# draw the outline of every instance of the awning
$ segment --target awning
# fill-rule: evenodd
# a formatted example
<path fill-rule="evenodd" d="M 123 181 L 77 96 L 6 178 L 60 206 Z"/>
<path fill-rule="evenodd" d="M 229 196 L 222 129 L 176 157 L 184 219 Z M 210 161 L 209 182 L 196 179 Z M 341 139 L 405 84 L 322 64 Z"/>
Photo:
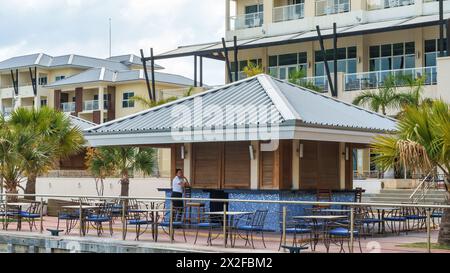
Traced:
<path fill-rule="evenodd" d="M 344 37 L 393 31 L 421 27 L 434 26 L 439 24 L 439 15 L 426 15 L 402 19 L 398 19 L 380 22 L 368 23 L 338 28 L 337 31 L 338 37 Z M 302 32 L 283 35 L 241 40 L 238 41 L 238 47 L 240 50 L 247 49 L 267 47 L 290 44 L 318 40 L 318 38 L 316 30 Z M 161 54 L 154 57 L 155 60 L 190 56 L 194 55 L 217 59 L 223 58 L 222 54 L 223 50 L 222 42 L 207 43 L 187 46 L 182 46 L 178 48 Z M 322 32 L 324 39 L 332 38 L 333 33 L 333 29 L 323 29 Z M 234 45 L 232 41 L 227 41 L 226 45 L 228 49 L 232 49 Z M 444 20 L 450 19 L 450 12 L 444 15 Z"/>

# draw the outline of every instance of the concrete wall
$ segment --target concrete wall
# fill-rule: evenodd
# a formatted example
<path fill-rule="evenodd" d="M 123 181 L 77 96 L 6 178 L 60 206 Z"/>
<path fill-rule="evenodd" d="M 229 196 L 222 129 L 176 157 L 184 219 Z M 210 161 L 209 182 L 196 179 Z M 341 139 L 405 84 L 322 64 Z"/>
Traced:
<path fill-rule="evenodd" d="M 62 195 L 91 196 L 97 196 L 95 182 L 93 178 L 38 178 L 36 190 L 37 194 Z M 131 179 L 130 188 L 130 196 L 137 197 L 164 197 L 164 193 L 159 193 L 158 188 L 170 188 L 170 179 L 142 178 L 138 179 Z M 120 196 L 120 188 L 119 179 L 115 178 L 113 179 L 107 179 L 105 182 L 105 187 L 104 196 Z"/>

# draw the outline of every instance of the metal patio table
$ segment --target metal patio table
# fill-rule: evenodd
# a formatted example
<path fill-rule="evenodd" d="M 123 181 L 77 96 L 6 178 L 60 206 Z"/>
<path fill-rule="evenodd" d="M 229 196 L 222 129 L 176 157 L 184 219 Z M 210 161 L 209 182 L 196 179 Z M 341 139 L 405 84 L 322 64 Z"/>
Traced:
<path fill-rule="evenodd" d="M 248 215 L 254 214 L 254 212 L 207 212 L 204 214 L 212 216 L 227 216 L 227 220 L 228 226 L 227 224 L 226 231 L 224 241 L 224 245 L 227 246 L 228 244 L 228 240 L 229 238 L 231 247 L 235 247 L 235 240 L 233 240 L 233 235 L 236 236 L 236 234 L 234 234 L 235 226 L 236 222 L 235 221 L 236 217 L 242 217 Z"/>

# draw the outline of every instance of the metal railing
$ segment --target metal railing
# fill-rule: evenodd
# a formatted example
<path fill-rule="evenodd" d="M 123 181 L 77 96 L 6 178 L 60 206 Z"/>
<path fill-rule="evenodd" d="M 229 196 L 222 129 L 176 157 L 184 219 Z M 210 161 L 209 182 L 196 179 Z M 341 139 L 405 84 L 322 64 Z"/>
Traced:
<path fill-rule="evenodd" d="M 320 16 L 327 15 L 342 13 L 349 12 L 350 10 L 350 5 L 351 5 L 349 0 L 317 0 L 316 3 L 316 16 Z"/>
<path fill-rule="evenodd" d="M 74 102 L 69 102 L 67 103 L 61 103 L 61 110 L 65 113 L 71 113 L 75 112 L 76 108 L 76 103 Z"/>
<path fill-rule="evenodd" d="M 234 16 L 230 17 L 230 26 L 232 26 L 232 30 L 237 30 L 251 28 L 260 27 L 263 25 L 264 21 L 264 13 L 262 12 L 255 12 L 257 13 L 252 13 Z"/>
<path fill-rule="evenodd" d="M 304 18 L 304 5 L 302 2 L 301 4 L 291 5 L 276 7 L 273 10 L 273 21 L 276 22 L 280 22 L 284 21 L 295 20 Z"/>
<path fill-rule="evenodd" d="M 95 111 L 100 110 L 100 102 L 97 100 L 92 100 L 88 101 L 85 101 L 83 104 L 83 111 Z M 109 102 L 105 100 L 104 103 L 104 110 L 108 110 Z"/>
<path fill-rule="evenodd" d="M 318 88 L 321 92 L 325 93 L 329 92 L 329 84 L 327 76 L 317 76 L 313 77 L 307 77 L 303 78 L 300 80 L 300 84 L 311 84 Z"/>
<path fill-rule="evenodd" d="M 415 4 L 415 0 L 368 0 L 367 5 L 368 3 L 368 10 L 373 10 L 386 9 L 390 8 L 406 6 L 413 5 Z"/>
<path fill-rule="evenodd" d="M 394 76 L 394 78 L 399 80 L 396 84 L 399 86 L 403 86 L 406 84 L 402 80 L 401 76 L 410 76 L 414 79 L 421 77 L 425 77 L 425 85 L 437 85 L 437 67 L 423 67 L 421 68 L 400 69 L 396 70 L 388 70 L 358 73 L 345 74 L 344 79 L 345 91 L 357 91 L 371 89 L 377 89 L 384 86 L 385 80 L 390 76 Z"/>
<path fill-rule="evenodd" d="M 168 226 L 168 233 L 170 237 L 170 242 L 174 244 L 174 212 L 173 201 L 223 203 L 223 210 L 218 212 L 223 212 L 223 231 L 224 247 L 227 248 L 227 235 L 228 229 L 227 216 L 229 212 L 229 205 L 232 203 L 244 203 L 272 205 L 274 204 L 281 209 L 282 214 L 281 231 L 280 230 L 282 241 L 286 246 L 287 224 L 287 213 L 288 207 L 297 206 L 310 206 L 325 207 L 340 206 L 349 208 L 349 215 L 350 239 L 349 237 L 350 252 L 354 251 L 355 237 L 356 211 L 361 208 L 374 206 L 378 208 L 383 207 L 389 208 L 410 209 L 424 209 L 426 212 L 427 251 L 431 253 L 431 234 L 432 210 L 450 210 L 450 205 L 430 205 L 408 204 L 384 203 L 366 203 L 344 202 L 295 201 L 250 200 L 230 199 L 189 198 L 163 198 L 141 197 L 96 196 L 60 195 L 52 195 L 38 194 L 34 195 L 18 194 L 0 194 L 0 198 L 4 202 L 0 203 L 5 209 L 10 204 L 14 206 L 9 200 L 12 198 L 27 197 L 34 197 L 37 203 L 44 207 L 46 200 L 56 198 L 61 198 L 69 200 L 77 200 L 78 205 L 73 206 L 79 208 L 79 222 L 83 223 L 83 206 L 87 200 L 102 200 L 106 202 L 108 200 L 116 200 L 115 204 L 121 204 L 121 213 L 116 217 L 121 218 L 124 228 L 122 231 L 123 240 L 126 239 L 126 219 L 127 204 L 132 200 L 138 200 L 144 202 L 163 202 L 170 205 L 169 211 L 170 215 Z M 39 221 L 40 225 L 39 229 L 40 233 L 44 233 L 44 213 L 41 209 Z M 0 216 L 7 217 L 8 211 L 6 210 L 0 212 Z M 83 231 L 79 226 L 80 237 L 84 237 Z M 6 222 L 3 221 L 4 227 Z"/>

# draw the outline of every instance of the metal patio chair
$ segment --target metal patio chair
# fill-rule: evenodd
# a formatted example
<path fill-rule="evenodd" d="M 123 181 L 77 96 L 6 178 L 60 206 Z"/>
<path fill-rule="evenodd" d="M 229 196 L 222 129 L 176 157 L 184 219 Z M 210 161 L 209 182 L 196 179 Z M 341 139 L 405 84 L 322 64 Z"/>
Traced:
<path fill-rule="evenodd" d="M 249 215 L 243 224 L 237 223 L 236 228 L 238 232 L 240 238 L 244 239 L 246 243 L 245 246 L 250 245 L 255 249 L 254 240 L 254 235 L 261 234 L 263 244 L 266 249 L 265 239 L 264 234 L 265 230 L 264 228 L 266 220 L 268 214 L 268 210 L 258 210 L 253 214 Z"/>
<path fill-rule="evenodd" d="M 87 224 L 85 225 L 89 232 L 89 224 L 92 224 L 96 230 L 98 237 L 102 235 L 104 231 L 103 226 L 104 223 L 108 223 L 110 233 L 111 237 L 113 235 L 113 231 L 112 227 L 113 223 L 113 216 L 112 212 L 113 208 L 113 204 L 111 203 L 104 202 L 104 203 L 100 205 L 98 209 L 96 209 L 90 210 L 87 216 L 84 220 Z"/>
<path fill-rule="evenodd" d="M 212 241 L 216 239 L 220 236 L 223 224 L 221 224 L 222 216 L 216 216 L 208 215 L 203 211 L 201 214 L 198 222 L 193 224 L 190 224 L 190 226 L 196 228 L 196 235 L 194 243 L 194 245 L 197 243 L 200 229 L 201 230 L 207 230 L 208 232 L 207 243 L 208 246 L 212 246 Z M 219 230 L 218 234 L 214 238 L 213 233 L 214 230 Z"/>
<path fill-rule="evenodd" d="M 286 237 L 292 236 L 292 248 L 300 248 L 305 249 L 306 245 L 311 245 L 312 250 L 313 238 L 313 229 L 312 224 L 305 220 L 299 220 L 293 219 L 292 215 L 288 210 L 288 214 L 286 218 L 286 229 L 285 231 Z M 281 235 L 279 247 L 279 252 L 283 248 L 287 248 L 287 244 L 283 246 L 283 231 L 283 223 L 281 220 L 280 225 Z M 305 243 L 305 238 L 303 237 L 308 237 L 309 241 Z"/>
<path fill-rule="evenodd" d="M 43 208 L 41 203 L 39 202 L 32 202 L 26 211 L 21 211 L 20 214 L 21 219 L 26 221 L 28 222 L 30 227 L 30 231 L 32 231 L 34 227 L 37 231 L 36 220 L 37 219 L 41 218 Z"/>
<path fill-rule="evenodd" d="M 331 244 L 334 244 L 340 247 L 340 253 L 345 253 L 345 243 L 347 243 L 349 252 L 353 252 L 351 245 L 351 238 L 352 230 L 350 220 L 346 223 L 339 221 L 334 221 L 327 226 L 327 230 L 325 236 L 325 247 L 327 248 L 327 252 L 329 252 Z M 362 227 L 363 221 L 362 223 L 363 216 L 359 213 L 355 213 L 354 215 L 353 234 L 354 240 L 358 242 L 359 248 L 361 253 L 363 252 L 362 247 L 361 241 Z"/>

